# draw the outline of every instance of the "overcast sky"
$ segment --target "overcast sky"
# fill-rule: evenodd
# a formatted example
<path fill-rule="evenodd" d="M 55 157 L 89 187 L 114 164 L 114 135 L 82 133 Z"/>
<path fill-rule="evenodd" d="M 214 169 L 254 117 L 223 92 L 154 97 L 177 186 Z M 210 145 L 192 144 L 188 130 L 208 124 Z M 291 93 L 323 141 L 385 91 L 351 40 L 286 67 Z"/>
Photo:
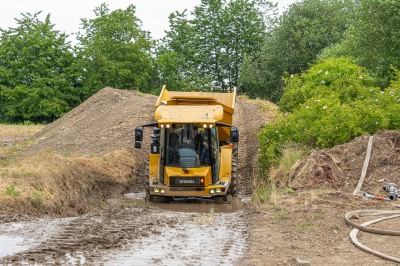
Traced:
<path fill-rule="evenodd" d="M 60 0 L 0 0 L 0 28 L 5 29 L 16 26 L 14 18 L 21 18 L 20 13 L 43 11 L 40 19 L 43 20 L 47 14 L 51 13 L 51 21 L 55 26 L 56 29 L 70 34 L 77 32 L 80 27 L 80 18 L 94 18 L 94 8 L 105 2 L 108 3 L 110 10 L 121 9 L 126 9 L 129 4 L 134 4 L 137 9 L 137 15 L 143 24 L 143 29 L 151 32 L 151 36 L 156 39 L 163 37 L 165 29 L 168 29 L 168 18 L 169 14 L 177 10 L 182 11 L 187 8 L 190 11 L 202 1 L 198 0 L 138 0 L 134 1 L 130 0 Z M 296 0 L 279 0 L 278 3 L 280 10 L 284 10 L 287 6 Z"/>

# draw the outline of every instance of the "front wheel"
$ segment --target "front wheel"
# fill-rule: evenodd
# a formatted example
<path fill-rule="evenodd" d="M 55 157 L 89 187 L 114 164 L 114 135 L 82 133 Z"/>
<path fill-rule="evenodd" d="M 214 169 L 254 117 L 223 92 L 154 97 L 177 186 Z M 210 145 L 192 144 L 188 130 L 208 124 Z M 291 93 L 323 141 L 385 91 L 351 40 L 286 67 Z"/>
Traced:
<path fill-rule="evenodd" d="M 233 160 L 232 163 L 231 180 L 231 182 L 229 186 L 229 193 L 232 197 L 236 197 L 237 195 L 237 181 L 238 183 L 237 176 L 237 164 L 236 160 Z"/>

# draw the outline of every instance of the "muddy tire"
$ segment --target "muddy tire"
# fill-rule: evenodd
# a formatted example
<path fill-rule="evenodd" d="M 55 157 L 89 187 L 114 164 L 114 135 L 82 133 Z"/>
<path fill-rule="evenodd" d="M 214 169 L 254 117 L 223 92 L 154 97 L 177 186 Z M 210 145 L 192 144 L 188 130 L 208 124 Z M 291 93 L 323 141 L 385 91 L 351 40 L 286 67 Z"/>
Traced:
<path fill-rule="evenodd" d="M 238 173 L 238 144 L 236 143 L 234 143 L 232 149 L 232 161 L 231 178 L 231 182 L 229 186 L 229 193 L 232 197 L 236 197 L 237 195 L 237 191 Z"/>
<path fill-rule="evenodd" d="M 172 199 L 171 197 L 165 196 L 153 196 L 153 202 L 156 203 L 169 203 Z"/>
<path fill-rule="evenodd" d="M 148 188 L 148 183 L 147 181 L 146 188 L 146 192 L 145 201 L 153 201 L 154 199 L 153 200 L 154 196 L 149 194 L 151 193 L 150 192 Z"/>
<path fill-rule="evenodd" d="M 153 197 L 155 196 L 151 195 L 150 194 L 149 177 L 149 162 L 147 162 L 145 172 L 145 193 L 146 191 L 145 201 L 153 201 Z"/>
<path fill-rule="evenodd" d="M 224 197 L 222 196 L 216 196 L 215 199 L 215 204 L 223 204 L 224 202 Z"/>

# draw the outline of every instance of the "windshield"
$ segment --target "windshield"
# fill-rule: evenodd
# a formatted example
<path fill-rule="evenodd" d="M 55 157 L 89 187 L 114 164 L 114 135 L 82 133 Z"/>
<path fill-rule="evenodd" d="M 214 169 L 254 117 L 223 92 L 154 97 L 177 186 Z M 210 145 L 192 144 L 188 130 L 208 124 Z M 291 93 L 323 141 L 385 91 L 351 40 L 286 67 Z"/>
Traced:
<path fill-rule="evenodd" d="M 164 136 L 166 156 L 166 166 L 175 166 L 185 168 L 205 166 L 210 166 L 210 156 L 212 155 L 210 151 L 210 145 L 213 150 L 216 145 L 211 142 L 215 135 L 216 130 L 213 128 L 203 128 L 196 124 L 172 124 L 171 128 L 165 129 L 166 133 Z"/>

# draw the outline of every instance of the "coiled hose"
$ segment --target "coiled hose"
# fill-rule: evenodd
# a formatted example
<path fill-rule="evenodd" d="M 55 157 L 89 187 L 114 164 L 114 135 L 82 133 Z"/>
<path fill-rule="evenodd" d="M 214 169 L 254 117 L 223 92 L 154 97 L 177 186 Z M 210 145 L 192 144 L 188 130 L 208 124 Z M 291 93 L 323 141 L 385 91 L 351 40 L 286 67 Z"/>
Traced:
<path fill-rule="evenodd" d="M 360 230 L 363 231 L 383 235 L 400 236 L 400 231 L 384 230 L 373 228 L 367 227 L 370 225 L 384 220 L 396 218 L 400 217 L 400 211 L 382 210 L 357 210 L 346 213 L 345 217 L 346 223 L 354 227 L 355 227 L 350 233 L 350 237 L 352 241 L 356 246 L 365 251 L 385 259 L 398 263 L 400 263 L 400 258 L 394 257 L 380 252 L 367 247 L 359 242 L 357 238 L 357 235 Z M 375 216 L 378 215 L 391 215 L 386 217 L 385 217 L 366 222 L 360 225 L 353 222 L 350 219 L 354 217 L 371 216 Z"/>

